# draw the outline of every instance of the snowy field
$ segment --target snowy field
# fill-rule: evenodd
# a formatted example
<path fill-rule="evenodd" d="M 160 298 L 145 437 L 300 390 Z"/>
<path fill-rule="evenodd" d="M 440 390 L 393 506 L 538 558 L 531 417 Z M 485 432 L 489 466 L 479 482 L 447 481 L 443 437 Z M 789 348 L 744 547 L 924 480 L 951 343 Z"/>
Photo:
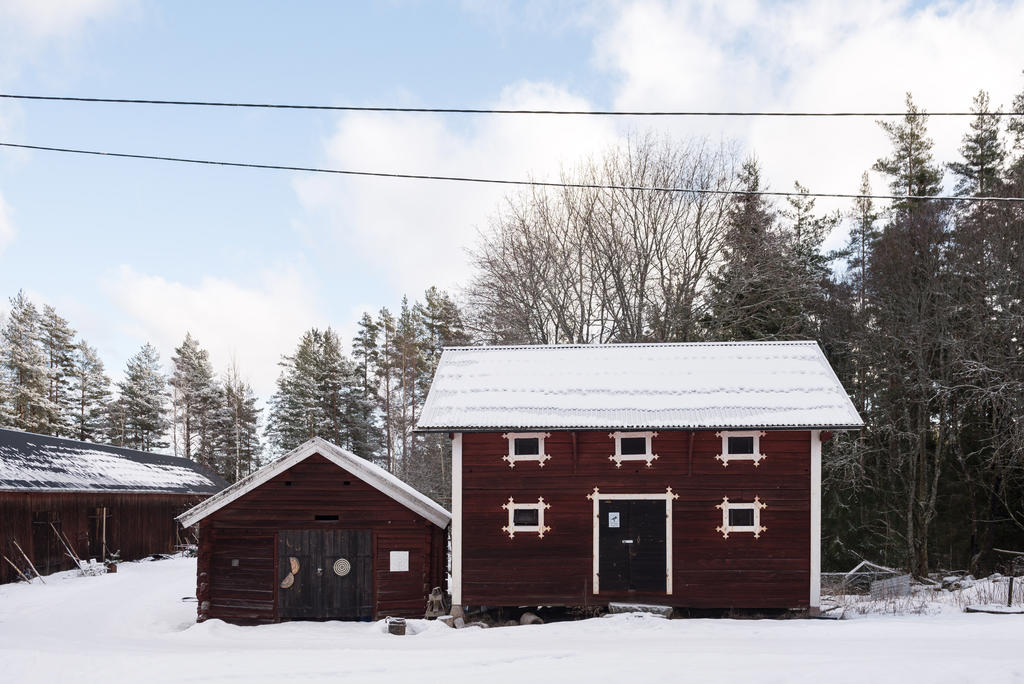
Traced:
<path fill-rule="evenodd" d="M 124 682 L 188 684 L 194 682 L 443 682 L 447 684 L 507 682 L 740 682 L 858 682 L 1024 682 L 1024 615 L 965 614 L 953 605 L 933 607 L 927 616 L 864 615 L 848 620 L 671 620 L 639 615 L 622 615 L 579 622 L 504 628 L 454 630 L 437 623 L 410 621 L 416 634 L 399 637 L 386 634 L 382 623 L 297 623 L 241 628 L 216 621 L 195 625 L 195 603 L 181 601 L 194 593 L 195 560 L 182 558 L 155 562 L 124 563 L 116 574 L 81 578 L 69 572 L 47 578 L 47 584 L 0 585 L 0 682 Z"/>

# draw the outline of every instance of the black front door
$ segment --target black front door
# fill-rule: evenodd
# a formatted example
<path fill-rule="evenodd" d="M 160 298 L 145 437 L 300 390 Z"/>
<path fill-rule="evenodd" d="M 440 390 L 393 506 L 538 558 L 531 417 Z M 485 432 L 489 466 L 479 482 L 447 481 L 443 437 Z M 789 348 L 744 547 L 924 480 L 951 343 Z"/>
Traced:
<path fill-rule="evenodd" d="M 666 580 L 666 505 L 664 500 L 601 500 L 599 508 L 600 519 L 599 532 L 599 587 L 601 592 L 611 591 L 665 592 L 667 587 Z"/>
<path fill-rule="evenodd" d="M 369 619 L 373 618 L 372 599 L 372 536 L 369 530 L 315 530 L 286 530 L 278 532 L 278 570 L 277 575 L 278 617 L 285 619 Z"/>

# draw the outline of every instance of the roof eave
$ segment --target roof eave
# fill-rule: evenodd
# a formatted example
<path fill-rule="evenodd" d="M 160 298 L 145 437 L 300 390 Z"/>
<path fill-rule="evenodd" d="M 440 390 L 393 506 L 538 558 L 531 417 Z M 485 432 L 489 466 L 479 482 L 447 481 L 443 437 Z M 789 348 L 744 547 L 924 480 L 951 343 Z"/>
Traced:
<path fill-rule="evenodd" d="M 836 431 L 861 430 L 866 426 L 862 424 L 811 424 L 777 425 L 753 424 L 714 425 L 567 425 L 555 426 L 546 425 L 486 426 L 430 426 L 413 428 L 415 433 L 442 433 L 459 432 L 463 433 L 482 432 L 550 431 L 589 431 L 658 430 L 810 430 L 832 430 Z"/>

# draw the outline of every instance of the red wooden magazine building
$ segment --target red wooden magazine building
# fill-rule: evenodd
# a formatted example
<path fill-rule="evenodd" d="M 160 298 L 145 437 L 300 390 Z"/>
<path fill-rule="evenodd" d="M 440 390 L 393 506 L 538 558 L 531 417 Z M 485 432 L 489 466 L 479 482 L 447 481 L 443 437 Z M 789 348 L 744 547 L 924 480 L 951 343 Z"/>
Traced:
<path fill-rule="evenodd" d="M 449 512 L 377 465 L 316 437 L 178 517 L 183 526 L 199 525 L 197 588 L 199 621 L 214 618 L 241 624 L 301 619 L 375 619 L 386 616 L 423 617 L 430 589 L 444 586 Z"/>
<path fill-rule="evenodd" d="M 444 351 L 418 426 L 419 431 L 450 433 L 453 448 L 452 603 L 465 606 L 606 605 L 611 602 L 642 602 L 690 608 L 789 609 L 816 611 L 819 605 L 821 448 L 829 430 L 860 429 L 862 421 L 816 342 L 767 342 L 759 343 L 667 344 L 451 348 Z"/>

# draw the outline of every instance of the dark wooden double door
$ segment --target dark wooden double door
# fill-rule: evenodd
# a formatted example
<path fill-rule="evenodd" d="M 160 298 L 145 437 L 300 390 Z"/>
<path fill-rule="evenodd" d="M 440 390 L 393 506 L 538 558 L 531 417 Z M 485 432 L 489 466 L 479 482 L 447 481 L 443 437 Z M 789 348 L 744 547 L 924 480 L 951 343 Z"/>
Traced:
<path fill-rule="evenodd" d="M 372 535 L 370 530 L 307 530 L 283 530 L 278 533 L 277 594 L 278 617 L 282 619 L 338 619 L 357 620 L 373 618 L 373 600 Z"/>
<path fill-rule="evenodd" d="M 664 593 L 667 587 L 666 536 L 666 503 L 662 500 L 604 500 L 600 502 L 599 549 L 599 569 L 600 592 L 625 591 Z"/>

